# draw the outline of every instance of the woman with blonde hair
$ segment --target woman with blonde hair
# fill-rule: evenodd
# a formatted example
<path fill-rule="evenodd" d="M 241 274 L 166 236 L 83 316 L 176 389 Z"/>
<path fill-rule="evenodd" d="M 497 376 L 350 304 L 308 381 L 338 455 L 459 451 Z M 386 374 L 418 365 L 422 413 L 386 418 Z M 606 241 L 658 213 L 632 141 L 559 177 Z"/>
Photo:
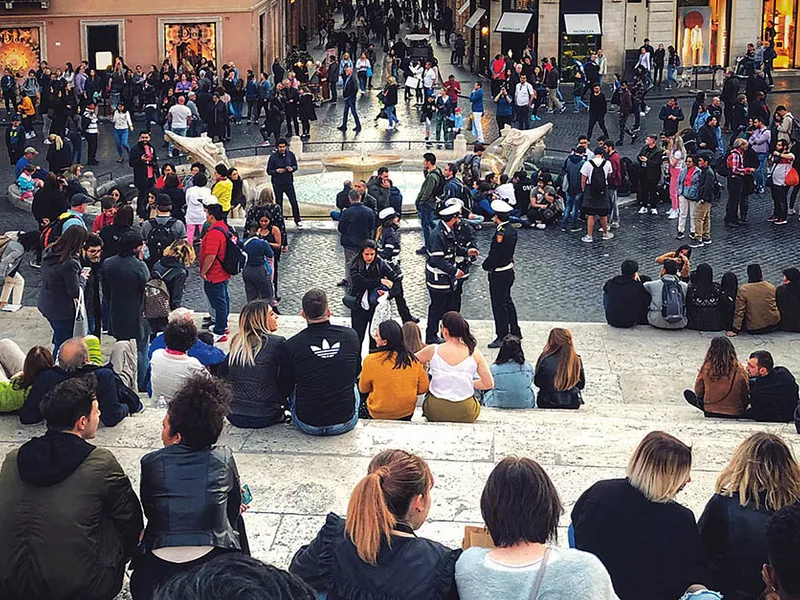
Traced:
<path fill-rule="evenodd" d="M 398 85 L 396 80 L 393 76 L 389 76 L 386 81 L 386 85 L 381 93 L 384 106 L 388 121 L 388 129 L 393 129 L 395 124 L 399 126 L 400 122 L 395 113 L 397 102 L 398 104 Z"/>
<path fill-rule="evenodd" d="M 157 278 L 165 283 L 169 294 L 169 310 L 171 311 L 181 306 L 186 280 L 188 276 L 188 267 L 193 264 L 196 258 L 194 249 L 187 239 L 179 239 L 171 243 L 164 251 L 161 259 L 153 266 L 151 278 Z M 167 324 L 167 316 L 156 318 L 148 318 L 153 339 L 159 332 L 164 331 Z"/>
<path fill-rule="evenodd" d="M 581 391 L 585 385 L 585 375 L 581 359 L 575 350 L 572 336 L 569 330 L 561 328 L 553 328 L 550 332 L 547 343 L 537 361 L 535 369 L 534 383 L 539 389 L 537 404 L 538 408 L 557 408 L 578 409 L 583 402 Z"/>
<path fill-rule="evenodd" d="M 462 551 L 450 549 L 436 542 L 417 537 L 415 532 L 425 521 L 431 506 L 432 472 L 422 458 L 402 450 L 385 450 L 373 458 L 368 468 L 368 474 L 354 488 L 348 507 L 346 520 L 331 512 L 316 538 L 297 552 L 292 560 L 289 570 L 314 588 L 320 598 L 347 598 L 351 600 L 364 600 L 382 598 L 402 598 L 410 600 L 457 599 L 454 578 L 455 563 Z"/>
<path fill-rule="evenodd" d="M 485 358 L 477 347 L 477 341 L 470 331 L 469 324 L 458 312 L 450 311 L 443 315 L 441 323 L 441 332 L 445 343 L 428 345 L 416 353 L 416 358 L 424 364 L 428 364 L 430 379 L 430 387 L 423 404 L 423 415 L 431 422 L 474 422 L 480 414 L 480 405 L 475 397 L 475 391 L 493 389 L 494 383 L 491 372 Z"/>
<path fill-rule="evenodd" d="M 572 512 L 575 547 L 592 553 L 602 561 L 611 576 L 617 594 L 621 599 L 646 598 L 650 600 L 673 600 L 682 596 L 689 585 L 706 582 L 707 565 L 693 512 L 675 501 L 677 495 L 690 480 L 692 449 L 666 432 L 654 431 L 647 434 L 631 456 L 625 479 L 614 479 L 597 482 L 581 495 Z"/>
<path fill-rule="evenodd" d="M 285 422 L 285 399 L 278 389 L 278 381 L 286 341 L 284 337 L 276 335 L 278 317 L 267 301 L 259 299 L 245 305 L 239 317 L 239 331 L 232 337 L 229 354 L 219 368 L 218 376 L 226 380 L 231 388 L 233 397 L 227 418 L 233 426 L 245 428 L 261 428 Z"/>
<path fill-rule="evenodd" d="M 259 194 L 252 207 L 248 210 L 245 221 L 245 229 L 250 230 L 254 227 L 259 227 L 262 215 L 269 217 L 270 226 L 278 227 L 279 237 L 273 235 L 272 239 L 268 239 L 273 248 L 274 257 L 272 267 L 272 278 L 275 296 L 278 300 L 278 265 L 282 252 L 288 251 L 288 240 L 283 212 L 280 205 L 276 204 L 273 189 L 269 186 L 265 186 Z M 275 243 L 280 244 L 276 249 Z"/>
<path fill-rule="evenodd" d="M 800 467 L 783 439 L 771 433 L 759 432 L 752 435 L 739 445 L 728 464 L 717 479 L 715 493 L 706 506 L 698 524 L 702 541 L 709 561 L 709 580 L 705 581 L 709 587 L 720 591 L 726 599 L 742 600 L 759 597 L 764 588 L 761 574 L 763 565 L 768 563 L 766 527 L 772 515 L 785 507 L 800 502 Z"/>
<path fill-rule="evenodd" d="M 669 139 L 667 154 L 669 162 L 669 170 L 670 180 L 669 191 L 671 203 L 671 208 L 668 214 L 668 219 L 678 219 L 679 215 L 679 200 L 678 193 L 679 175 L 684 168 L 687 155 L 683 140 L 680 135 L 675 135 Z"/>
<path fill-rule="evenodd" d="M 729 338 L 722 336 L 713 338 L 696 379 L 694 390 L 684 390 L 684 396 L 688 403 L 703 411 L 706 417 L 738 417 L 743 413 L 749 402 L 749 381 L 747 373 L 737 357 L 736 350 Z"/>

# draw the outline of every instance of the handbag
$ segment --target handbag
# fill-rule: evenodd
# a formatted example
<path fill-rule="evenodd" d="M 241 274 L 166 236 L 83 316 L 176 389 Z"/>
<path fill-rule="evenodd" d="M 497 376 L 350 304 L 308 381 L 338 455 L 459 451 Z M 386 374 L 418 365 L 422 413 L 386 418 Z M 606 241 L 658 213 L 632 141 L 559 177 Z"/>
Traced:
<path fill-rule="evenodd" d="M 373 77 L 373 69 L 370 67 L 369 66 L 366 70 L 366 76 L 369 77 Z"/>
<path fill-rule="evenodd" d="M 406 88 L 412 89 L 416 89 L 420 87 L 420 83 L 418 79 L 415 77 L 411 76 L 406 78 L 404 83 Z"/>
<path fill-rule="evenodd" d="M 79 287 L 79 295 L 76 304 L 75 319 L 73 329 L 73 337 L 86 337 L 88 334 L 88 324 L 84 298 L 84 292 L 83 287 Z"/>
<path fill-rule="evenodd" d="M 785 185 L 790 187 L 800 185 L 800 175 L 793 166 L 787 173 L 785 179 Z"/>

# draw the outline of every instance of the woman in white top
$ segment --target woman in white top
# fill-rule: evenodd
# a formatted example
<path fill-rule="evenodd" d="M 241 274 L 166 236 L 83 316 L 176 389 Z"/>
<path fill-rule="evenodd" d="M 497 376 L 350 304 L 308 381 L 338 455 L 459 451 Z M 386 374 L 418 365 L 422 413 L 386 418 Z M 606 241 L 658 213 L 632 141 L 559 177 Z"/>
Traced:
<path fill-rule="evenodd" d="M 158 349 L 154 351 L 150 361 L 151 369 L 151 384 L 152 392 L 151 396 L 155 404 L 162 395 L 168 404 L 188 380 L 197 375 L 210 376 L 198 359 L 188 356 L 187 352 L 193 346 L 197 339 L 197 329 L 192 321 L 178 320 L 167 323 L 163 334 L 167 349 Z"/>
<path fill-rule="evenodd" d="M 476 547 L 468 548 L 457 561 L 455 577 L 460 600 L 534 600 L 544 598 L 551 600 L 617 600 L 609 574 L 600 560 L 591 553 L 549 545 L 556 538 L 558 523 L 564 507 L 550 478 L 540 465 L 528 458 L 507 457 L 496 466 L 487 480 L 480 501 L 482 515 L 496 548 L 492 549 Z"/>
<path fill-rule="evenodd" d="M 207 185 L 208 181 L 207 176 L 203 172 L 199 172 L 192 178 L 193 185 L 185 192 L 186 206 L 186 218 L 187 241 L 192 244 L 196 235 L 199 239 L 205 219 L 205 214 L 204 207 L 206 203 L 213 203 L 212 198 L 216 201 Z"/>
<path fill-rule="evenodd" d="M 687 155 L 682 138 L 678 134 L 670 139 L 668 149 L 670 184 L 670 190 L 671 208 L 668 214 L 668 219 L 677 219 L 679 215 L 678 180 L 681 172 L 685 165 L 685 160 Z"/>
<path fill-rule="evenodd" d="M 129 153 L 130 149 L 128 142 L 128 132 L 133 130 L 133 125 L 131 117 L 124 103 L 121 100 L 113 114 L 112 119 L 114 126 L 114 139 L 118 157 L 117 162 L 122 162 L 124 156 L 123 149 Z"/>
<path fill-rule="evenodd" d="M 477 343 L 470 331 L 468 323 L 458 312 L 449 311 L 442 318 L 441 331 L 445 342 L 438 345 L 429 345 L 416 353 L 417 359 L 424 364 L 429 364 L 430 386 L 423 404 L 423 415 L 431 422 L 474 422 L 480 414 L 480 405 L 475 397 L 475 390 L 485 390 L 492 389 L 494 384 L 490 369 L 483 355 L 476 347 Z"/>
<path fill-rule="evenodd" d="M 360 58 L 356 61 L 355 68 L 361 92 L 366 93 L 367 80 L 368 76 L 371 76 L 372 70 L 372 66 L 365 53 L 362 52 Z"/>

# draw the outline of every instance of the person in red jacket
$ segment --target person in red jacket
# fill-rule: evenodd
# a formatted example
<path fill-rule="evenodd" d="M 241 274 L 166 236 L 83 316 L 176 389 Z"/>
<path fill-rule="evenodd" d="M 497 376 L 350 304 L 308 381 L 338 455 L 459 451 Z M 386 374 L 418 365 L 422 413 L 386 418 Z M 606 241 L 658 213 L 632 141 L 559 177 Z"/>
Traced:
<path fill-rule="evenodd" d="M 200 264 L 200 275 L 204 282 L 204 291 L 213 310 L 214 314 L 208 318 L 206 325 L 213 325 L 213 330 L 215 342 L 222 342 L 227 341 L 227 321 L 230 310 L 230 300 L 228 292 L 228 282 L 231 276 L 223 267 L 229 230 L 223 219 L 224 215 L 221 205 L 217 204 L 212 204 L 205 207 L 207 215 L 206 219 L 210 226 L 201 243 L 199 260 Z"/>

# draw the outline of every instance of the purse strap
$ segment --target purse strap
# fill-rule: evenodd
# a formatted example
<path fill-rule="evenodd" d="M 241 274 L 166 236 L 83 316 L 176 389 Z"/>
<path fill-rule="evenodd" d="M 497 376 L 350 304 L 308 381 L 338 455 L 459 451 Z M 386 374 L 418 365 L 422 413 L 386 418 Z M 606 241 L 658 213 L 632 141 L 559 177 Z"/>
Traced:
<path fill-rule="evenodd" d="M 545 572 L 549 556 L 551 551 L 551 547 L 547 547 L 543 556 L 542 560 L 536 579 L 534 583 L 533 591 L 531 596 L 531 600 L 537 600 Z"/>

